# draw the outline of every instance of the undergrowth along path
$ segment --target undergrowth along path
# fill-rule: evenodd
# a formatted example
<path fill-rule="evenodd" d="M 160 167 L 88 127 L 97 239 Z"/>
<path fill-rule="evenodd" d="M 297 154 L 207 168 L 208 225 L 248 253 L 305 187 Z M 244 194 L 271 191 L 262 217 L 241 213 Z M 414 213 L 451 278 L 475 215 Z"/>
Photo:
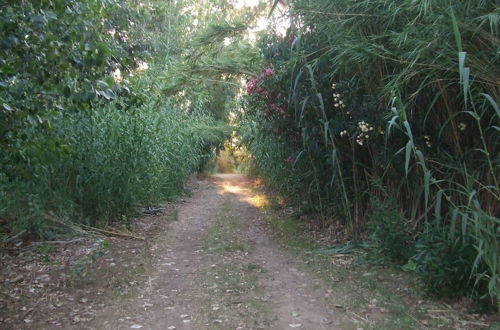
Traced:
<path fill-rule="evenodd" d="M 301 269 L 300 262 L 281 248 L 268 232 L 260 220 L 263 215 L 255 205 L 256 199 L 251 190 L 251 182 L 242 175 L 227 174 L 212 176 L 210 185 L 197 192 L 180 207 L 177 222 L 173 223 L 169 231 L 151 247 L 153 257 L 151 270 L 147 272 L 145 284 L 133 297 L 123 299 L 100 313 L 89 328 L 128 329 L 132 328 L 153 329 L 331 329 L 341 328 L 341 317 L 336 316 L 324 297 L 324 290 Z"/>

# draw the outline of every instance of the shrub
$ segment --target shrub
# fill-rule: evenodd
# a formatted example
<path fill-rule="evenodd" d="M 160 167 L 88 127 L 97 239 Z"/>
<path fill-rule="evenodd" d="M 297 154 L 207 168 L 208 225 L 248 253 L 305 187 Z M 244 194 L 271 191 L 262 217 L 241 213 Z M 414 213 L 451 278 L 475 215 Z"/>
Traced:
<path fill-rule="evenodd" d="M 440 230 L 429 228 L 420 237 L 415 246 L 416 251 L 416 255 L 412 258 L 417 265 L 416 271 L 431 294 L 453 298 L 463 296 L 479 297 L 478 292 L 485 292 L 484 281 L 476 286 L 475 279 L 470 275 L 478 271 L 484 271 L 484 269 L 474 271 L 473 267 L 477 252 L 470 241 L 464 241 L 460 238 L 451 238 L 447 233 Z"/>
<path fill-rule="evenodd" d="M 413 254 L 413 244 L 408 226 L 408 222 L 398 211 L 398 204 L 393 200 L 382 200 L 378 198 L 373 198 L 371 204 L 372 213 L 368 227 L 370 238 L 374 246 L 377 256 L 384 258 L 399 264 L 405 263 Z"/>

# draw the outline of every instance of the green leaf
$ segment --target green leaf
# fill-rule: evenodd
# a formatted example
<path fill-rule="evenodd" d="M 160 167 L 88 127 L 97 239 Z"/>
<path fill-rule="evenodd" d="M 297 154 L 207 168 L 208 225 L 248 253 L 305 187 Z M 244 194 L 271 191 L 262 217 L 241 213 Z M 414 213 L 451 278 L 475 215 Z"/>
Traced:
<path fill-rule="evenodd" d="M 310 83 L 311 81 L 311 86 L 313 90 L 316 89 L 316 82 L 314 76 L 314 72 L 311 64 L 308 64 L 306 67 L 308 71 L 309 75 Z"/>
<path fill-rule="evenodd" d="M 324 121 L 323 123 L 324 137 L 325 144 L 328 144 L 329 125 L 329 122 L 328 121 Z"/>
<path fill-rule="evenodd" d="M 14 110 L 9 104 L 5 103 L 2 104 L 2 105 L 5 110 L 10 111 L 14 111 Z"/>
<path fill-rule="evenodd" d="M 325 110 L 323 98 L 321 93 L 316 93 L 317 98 L 318 98 L 320 109 L 322 113 L 323 120 L 326 121 L 327 121 L 327 118 Z"/>
<path fill-rule="evenodd" d="M 412 272 L 416 270 L 417 266 L 417 265 L 413 259 L 410 259 L 406 264 L 402 266 L 402 270 L 408 272 Z"/>
<path fill-rule="evenodd" d="M 459 52 L 462 52 L 462 44 L 461 35 L 459 29 L 458 22 L 456 18 L 455 14 L 452 8 L 450 8 L 451 13 L 452 25 L 456 43 L 457 47 Z"/>
<path fill-rule="evenodd" d="M 65 86 L 63 89 L 63 93 L 64 97 L 69 98 L 71 95 L 71 90 L 69 86 Z"/>
<path fill-rule="evenodd" d="M 443 192 L 444 191 L 440 190 L 437 192 L 436 199 L 435 212 L 434 216 L 436 223 L 439 223 L 441 219 L 441 208 L 442 202 Z"/>
<path fill-rule="evenodd" d="M 300 152 L 295 159 L 293 163 L 292 167 L 296 167 L 295 166 L 300 158 L 301 158 L 302 154 L 306 151 L 305 150 L 301 150 Z"/>
<path fill-rule="evenodd" d="M 500 109 L 497 102 L 488 94 L 482 93 L 480 95 L 484 96 L 490 103 L 494 109 L 497 116 L 500 121 Z"/>
<path fill-rule="evenodd" d="M 411 142 L 413 143 L 413 135 L 411 129 L 411 128 L 408 121 L 405 120 L 403 123 L 404 127 L 405 125 L 406 131 L 406 132 L 408 136 L 409 137 Z"/>
<path fill-rule="evenodd" d="M 304 117 L 305 109 L 309 99 L 309 96 L 305 96 L 307 97 L 303 100 L 302 105 L 300 116 L 300 120 L 302 120 Z"/>
<path fill-rule="evenodd" d="M 406 145 L 405 150 L 405 171 L 407 177 L 409 173 L 409 171 L 410 159 L 413 146 L 413 144 L 412 140 L 409 140 Z"/>
<path fill-rule="evenodd" d="M 429 203 L 430 187 L 431 173 L 430 171 L 426 169 L 424 172 L 424 195 L 425 207 L 427 208 Z M 426 220 L 427 218 L 427 214 L 426 216 Z"/>
<path fill-rule="evenodd" d="M 337 161 L 337 151 L 338 150 L 334 149 L 332 151 L 332 166 L 336 166 L 335 165 Z M 330 183 L 331 187 L 333 185 L 336 174 L 336 171 L 332 171 L 332 175 Z"/>
<path fill-rule="evenodd" d="M 463 83 L 463 69 L 465 66 L 466 52 L 459 52 L 459 68 L 460 82 Z"/>
<path fill-rule="evenodd" d="M 463 69 L 463 94 L 465 106 L 466 110 L 467 108 L 468 97 L 469 87 L 469 83 L 470 67 L 469 69 L 468 67 Z"/>

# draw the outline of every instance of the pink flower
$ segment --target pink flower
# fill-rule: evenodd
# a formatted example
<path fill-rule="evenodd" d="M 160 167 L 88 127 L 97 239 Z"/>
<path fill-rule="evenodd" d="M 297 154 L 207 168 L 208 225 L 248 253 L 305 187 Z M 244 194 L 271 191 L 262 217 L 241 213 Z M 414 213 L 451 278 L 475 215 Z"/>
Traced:
<path fill-rule="evenodd" d="M 276 105 L 273 103 L 269 105 L 272 110 L 275 110 L 276 109 Z"/>
<path fill-rule="evenodd" d="M 286 161 L 289 165 L 290 164 L 294 162 L 294 158 L 290 156 L 290 158 L 289 156 Z"/>
<path fill-rule="evenodd" d="M 273 74 L 274 72 L 272 68 L 266 68 L 268 69 L 264 70 L 264 76 L 269 76 Z"/>

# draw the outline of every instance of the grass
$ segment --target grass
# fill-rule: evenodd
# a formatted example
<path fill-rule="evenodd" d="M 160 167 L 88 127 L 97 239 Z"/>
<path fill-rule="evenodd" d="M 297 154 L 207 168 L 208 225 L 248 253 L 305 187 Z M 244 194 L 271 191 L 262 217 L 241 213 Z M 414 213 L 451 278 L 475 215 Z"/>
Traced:
<path fill-rule="evenodd" d="M 205 295 L 205 302 L 206 318 L 210 323 L 203 327 L 210 329 L 223 329 L 234 328 L 244 325 L 251 328 L 265 328 L 269 325 L 263 294 L 258 282 L 258 275 L 264 271 L 260 265 L 252 263 L 246 263 L 245 258 L 251 251 L 251 247 L 242 235 L 242 225 L 239 217 L 235 213 L 227 201 L 217 215 L 213 224 L 207 233 L 203 241 L 203 249 L 207 256 L 207 263 L 204 271 L 203 284 Z"/>
<path fill-rule="evenodd" d="M 265 220 L 273 227 L 277 236 L 282 243 L 295 252 L 298 253 L 312 250 L 320 246 L 309 236 L 305 232 L 305 227 L 300 223 L 298 219 L 291 217 L 282 217 L 276 214 L 273 214 Z"/>

